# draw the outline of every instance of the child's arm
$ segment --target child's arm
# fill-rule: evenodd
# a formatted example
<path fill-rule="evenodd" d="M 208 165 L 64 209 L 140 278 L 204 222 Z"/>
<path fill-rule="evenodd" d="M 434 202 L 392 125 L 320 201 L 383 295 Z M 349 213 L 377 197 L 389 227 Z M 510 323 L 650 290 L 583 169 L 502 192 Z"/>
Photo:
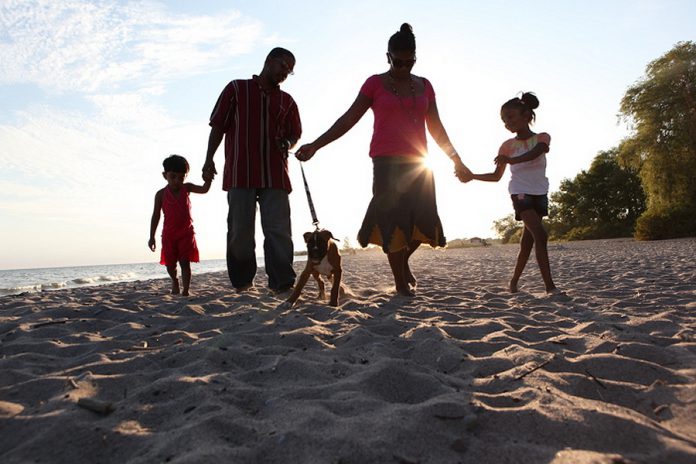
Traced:
<path fill-rule="evenodd" d="M 497 162 L 495 171 L 490 173 L 480 174 L 472 174 L 474 180 L 486 181 L 493 182 L 498 182 L 502 177 L 504 173 L 506 168 L 506 163 Z M 499 155 L 496 159 L 503 157 L 504 158 L 508 158 L 503 155 Z"/>
<path fill-rule="evenodd" d="M 157 229 L 159 223 L 161 212 L 162 202 L 162 198 L 164 190 L 162 189 L 156 193 L 154 203 L 154 208 L 151 220 L 150 237 L 148 243 L 149 248 L 154 252 L 156 250 L 155 233 Z"/>
<path fill-rule="evenodd" d="M 543 154 L 549 152 L 549 145 L 543 142 L 540 142 L 527 152 L 519 156 L 515 157 L 509 157 L 502 155 L 500 155 L 494 159 L 497 164 L 516 164 L 531 161 L 537 158 Z"/>
<path fill-rule="evenodd" d="M 210 188 L 212 182 L 212 178 L 210 176 L 208 179 L 204 179 L 204 184 L 201 186 L 195 184 L 189 183 L 185 184 L 189 192 L 193 193 L 204 194 L 208 192 Z"/>

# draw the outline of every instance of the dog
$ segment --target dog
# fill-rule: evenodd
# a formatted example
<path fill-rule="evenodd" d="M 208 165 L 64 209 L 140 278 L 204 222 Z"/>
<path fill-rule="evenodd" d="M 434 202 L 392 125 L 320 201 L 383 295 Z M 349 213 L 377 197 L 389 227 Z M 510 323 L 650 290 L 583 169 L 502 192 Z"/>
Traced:
<path fill-rule="evenodd" d="M 341 287 L 342 270 L 341 259 L 335 239 L 330 231 L 322 229 L 311 232 L 307 232 L 303 236 L 307 246 L 308 257 L 306 266 L 300 276 L 293 292 L 284 303 L 283 306 L 290 307 L 297 301 L 310 276 L 314 277 L 319 288 L 319 298 L 325 298 L 325 286 L 321 276 L 332 277 L 333 281 L 329 302 L 330 305 L 335 307 L 339 305 L 339 294 Z"/>

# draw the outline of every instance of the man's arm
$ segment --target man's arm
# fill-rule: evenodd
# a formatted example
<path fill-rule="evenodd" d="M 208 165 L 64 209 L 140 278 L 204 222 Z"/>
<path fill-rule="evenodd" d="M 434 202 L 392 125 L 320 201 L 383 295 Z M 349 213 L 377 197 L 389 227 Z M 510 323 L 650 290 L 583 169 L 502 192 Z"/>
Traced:
<path fill-rule="evenodd" d="M 202 170 L 204 179 L 212 178 L 217 173 L 213 159 L 216 152 L 224 136 L 224 131 L 220 128 L 213 126 L 210 131 L 206 156 L 206 159 Z"/>

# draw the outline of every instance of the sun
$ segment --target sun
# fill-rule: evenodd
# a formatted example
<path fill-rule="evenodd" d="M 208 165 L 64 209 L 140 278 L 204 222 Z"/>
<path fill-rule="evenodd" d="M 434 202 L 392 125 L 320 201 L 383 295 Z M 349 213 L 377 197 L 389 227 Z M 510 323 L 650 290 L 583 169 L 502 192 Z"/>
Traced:
<path fill-rule="evenodd" d="M 422 161 L 425 166 L 426 167 L 432 170 L 434 170 L 436 167 L 435 157 L 431 154 L 425 154 L 423 157 Z"/>
<path fill-rule="evenodd" d="M 439 157 L 440 153 L 435 152 L 426 154 L 423 158 L 423 163 L 426 167 L 435 172 L 440 171 L 447 168 L 448 163 L 452 163 L 448 158 L 444 156 L 440 156 Z"/>

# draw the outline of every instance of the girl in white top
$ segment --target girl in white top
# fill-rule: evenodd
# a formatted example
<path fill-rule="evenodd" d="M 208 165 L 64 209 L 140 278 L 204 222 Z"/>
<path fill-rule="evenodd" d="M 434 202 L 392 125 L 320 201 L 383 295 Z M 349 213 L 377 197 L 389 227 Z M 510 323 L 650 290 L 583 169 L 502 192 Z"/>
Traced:
<path fill-rule="evenodd" d="M 508 188 L 513 204 L 516 219 L 524 222 L 524 228 L 520 243 L 520 250 L 509 286 L 511 292 L 517 292 L 519 279 L 531 253 L 533 247 L 547 293 L 555 293 L 557 289 L 552 279 L 547 249 L 548 234 L 543 226 L 542 218 L 548 215 L 548 180 L 545 174 L 546 164 L 546 154 L 549 150 L 550 140 L 549 133 L 533 133 L 529 126 L 535 119 L 535 110 L 539 105 L 539 101 L 533 93 L 526 92 L 519 98 L 514 98 L 506 102 L 501 108 L 501 117 L 507 129 L 517 135 L 513 138 L 508 139 L 501 145 L 498 155 L 495 159 L 496 167 L 495 172 L 484 174 L 473 174 L 472 178 L 476 180 L 497 182 L 501 179 L 507 164 L 510 164 L 511 176 Z"/>

